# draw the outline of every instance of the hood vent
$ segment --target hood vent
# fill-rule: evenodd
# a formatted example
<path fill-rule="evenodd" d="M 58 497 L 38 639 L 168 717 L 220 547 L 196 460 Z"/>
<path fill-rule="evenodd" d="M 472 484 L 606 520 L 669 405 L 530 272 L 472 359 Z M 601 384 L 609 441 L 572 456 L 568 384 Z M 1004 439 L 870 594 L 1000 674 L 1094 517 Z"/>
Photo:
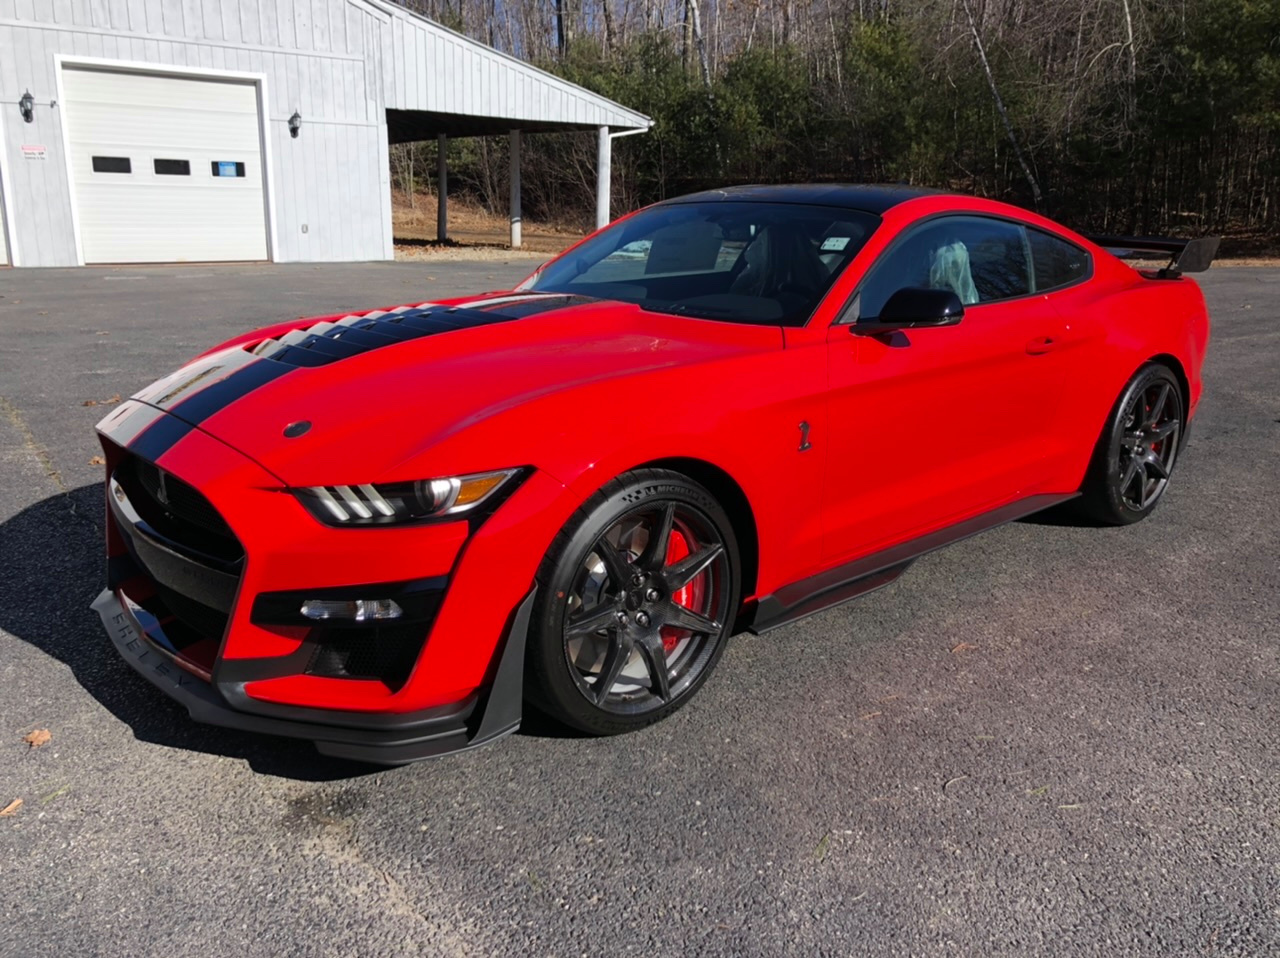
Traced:
<path fill-rule="evenodd" d="M 321 366 L 382 347 L 441 333 L 510 321 L 520 317 L 498 311 L 424 303 L 417 306 L 405 306 L 392 310 L 350 315 L 336 321 L 321 321 L 309 327 L 294 330 L 280 338 L 265 340 L 251 350 L 254 355 L 294 366 L 308 367 Z"/>

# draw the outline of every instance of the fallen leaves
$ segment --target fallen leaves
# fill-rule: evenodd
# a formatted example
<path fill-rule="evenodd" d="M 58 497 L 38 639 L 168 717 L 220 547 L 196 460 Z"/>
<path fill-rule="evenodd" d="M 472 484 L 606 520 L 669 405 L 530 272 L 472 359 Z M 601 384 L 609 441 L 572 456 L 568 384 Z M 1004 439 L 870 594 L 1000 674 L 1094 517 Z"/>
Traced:
<path fill-rule="evenodd" d="M 2 809 L 0 809 L 0 817 L 9 817 L 14 815 L 20 808 L 23 804 L 23 798 L 17 798 L 12 801 Z"/>
<path fill-rule="evenodd" d="M 113 405 L 122 402 L 122 395 L 118 393 L 106 399 L 100 400 L 90 399 L 82 401 L 81 404 L 84 407 L 90 407 L 102 405 Z"/>
<path fill-rule="evenodd" d="M 830 833 L 825 833 L 817 845 L 814 854 L 815 860 L 820 862 L 824 860 L 829 850 L 831 837 Z"/>
<path fill-rule="evenodd" d="M 23 737 L 23 741 L 31 748 L 38 748 L 47 744 L 51 739 L 51 733 L 46 729 L 36 729 Z"/>
<path fill-rule="evenodd" d="M 105 465 L 105 458 L 99 455 L 95 455 L 88 460 L 88 464 L 96 466 L 101 465 Z"/>
<path fill-rule="evenodd" d="M 977 649 L 976 645 L 966 642 L 961 642 L 950 649 L 952 654 L 959 654 L 967 651 L 971 651 Z"/>

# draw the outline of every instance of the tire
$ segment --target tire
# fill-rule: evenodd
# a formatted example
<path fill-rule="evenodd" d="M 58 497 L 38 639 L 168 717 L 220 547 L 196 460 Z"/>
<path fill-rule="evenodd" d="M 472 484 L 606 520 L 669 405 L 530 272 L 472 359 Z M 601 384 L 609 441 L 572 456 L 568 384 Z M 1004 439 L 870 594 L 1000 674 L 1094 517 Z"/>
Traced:
<path fill-rule="evenodd" d="M 1127 384 L 1113 408 L 1098 442 L 1081 492 L 1080 509 L 1090 517 L 1108 525 L 1128 525 L 1144 519 L 1154 510 L 1165 492 L 1176 461 L 1183 430 L 1183 399 L 1178 381 L 1166 366 L 1152 363 L 1142 367 Z"/>
<path fill-rule="evenodd" d="M 732 525 L 723 508 L 706 489 L 682 474 L 662 469 L 641 469 L 620 476 L 590 497 L 555 538 L 537 574 L 538 590 L 526 663 L 526 693 L 532 705 L 570 727 L 596 735 L 622 734 L 657 722 L 685 704 L 703 684 L 719 660 L 731 630 L 740 597 L 740 559 Z"/>

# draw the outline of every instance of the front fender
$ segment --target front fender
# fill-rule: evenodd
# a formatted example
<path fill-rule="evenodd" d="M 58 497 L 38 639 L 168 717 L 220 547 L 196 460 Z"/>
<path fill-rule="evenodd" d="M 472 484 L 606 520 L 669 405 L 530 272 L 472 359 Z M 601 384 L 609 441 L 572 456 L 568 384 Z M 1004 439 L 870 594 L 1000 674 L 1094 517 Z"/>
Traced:
<path fill-rule="evenodd" d="M 803 576 L 820 565 L 822 525 L 818 519 L 826 444 L 826 373 L 823 349 L 774 350 L 714 363 L 659 369 L 612 380 L 590 383 L 526 400 L 472 425 L 423 453 L 417 464 L 402 464 L 395 472 L 431 474 L 431 463 L 487 461 L 495 466 L 529 465 L 564 485 L 564 499 L 553 511 L 565 520 L 609 480 L 637 467 L 660 460 L 685 459 L 704 462 L 727 474 L 741 488 L 755 517 L 760 556 L 758 588 L 769 589 Z M 801 421 L 809 424 L 810 448 L 801 451 Z"/>

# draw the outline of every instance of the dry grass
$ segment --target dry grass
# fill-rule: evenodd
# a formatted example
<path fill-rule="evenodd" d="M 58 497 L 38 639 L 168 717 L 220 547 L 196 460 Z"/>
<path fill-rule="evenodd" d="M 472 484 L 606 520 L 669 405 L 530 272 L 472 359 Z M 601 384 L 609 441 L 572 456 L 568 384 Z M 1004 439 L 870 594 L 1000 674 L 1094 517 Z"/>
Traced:
<path fill-rule="evenodd" d="M 531 258 L 559 252 L 582 237 L 582 233 L 524 219 L 522 226 L 522 251 L 514 253 L 508 249 L 509 227 L 507 217 L 490 213 L 469 198 L 449 197 L 449 243 L 440 245 L 436 239 L 437 198 L 432 194 L 418 193 L 410 206 L 408 194 L 392 191 L 393 232 L 398 258 L 466 258 L 465 253 L 474 252 L 485 258 L 495 258 L 491 251 Z"/>

